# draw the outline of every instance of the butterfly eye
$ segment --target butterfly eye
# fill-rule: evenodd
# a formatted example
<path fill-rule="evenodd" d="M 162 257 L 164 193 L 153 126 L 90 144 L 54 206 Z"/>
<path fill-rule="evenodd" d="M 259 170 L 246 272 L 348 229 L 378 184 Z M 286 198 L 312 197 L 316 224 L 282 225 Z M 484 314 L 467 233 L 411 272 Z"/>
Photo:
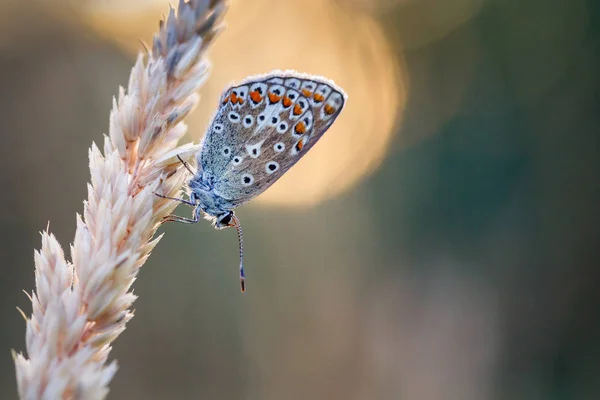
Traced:
<path fill-rule="evenodd" d="M 222 153 L 225 157 L 229 157 L 229 156 L 231 153 L 231 151 L 229 147 L 225 147 L 222 149 Z"/>
<path fill-rule="evenodd" d="M 241 183 L 243 186 L 247 186 L 251 185 L 254 181 L 254 179 L 252 175 L 248 174 L 244 174 L 241 179 Z"/>
<path fill-rule="evenodd" d="M 266 166 L 265 171 L 266 169 L 267 174 L 271 174 L 279 169 L 279 164 L 276 162 L 272 161 L 266 164 Z"/>
<path fill-rule="evenodd" d="M 232 111 L 228 114 L 228 118 L 231 122 L 236 123 L 238 123 L 240 120 L 240 115 L 237 113 Z"/>
<path fill-rule="evenodd" d="M 286 132 L 288 128 L 288 126 L 286 122 L 282 122 L 282 123 L 278 125 L 277 130 L 278 133 L 282 134 Z"/>
<path fill-rule="evenodd" d="M 250 115 L 246 115 L 243 120 L 243 123 L 244 127 L 248 128 L 251 127 L 254 121 L 252 116 Z"/>
<path fill-rule="evenodd" d="M 219 227 L 220 226 L 229 226 L 230 223 L 233 216 L 233 212 L 230 212 L 226 214 L 221 214 L 221 215 L 218 220 Z"/>
<path fill-rule="evenodd" d="M 285 146 L 283 142 L 279 142 L 275 144 L 273 148 L 276 153 L 280 153 L 284 151 L 285 150 Z"/>

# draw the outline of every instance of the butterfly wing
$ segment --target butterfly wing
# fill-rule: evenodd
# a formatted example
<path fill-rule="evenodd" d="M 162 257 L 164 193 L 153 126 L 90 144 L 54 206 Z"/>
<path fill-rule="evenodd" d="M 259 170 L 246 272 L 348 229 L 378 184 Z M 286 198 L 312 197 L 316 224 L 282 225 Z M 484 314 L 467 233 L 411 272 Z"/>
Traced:
<path fill-rule="evenodd" d="M 345 104 L 346 94 L 332 82 L 324 78 L 289 72 L 277 72 L 269 75 L 250 78 L 242 84 L 227 89 L 222 95 L 219 109 L 212 122 L 204 141 L 199 161 L 204 171 L 213 177 L 215 193 L 228 200 L 232 206 L 236 207 L 252 199 L 268 188 L 298 161 L 320 138 L 336 119 Z"/>

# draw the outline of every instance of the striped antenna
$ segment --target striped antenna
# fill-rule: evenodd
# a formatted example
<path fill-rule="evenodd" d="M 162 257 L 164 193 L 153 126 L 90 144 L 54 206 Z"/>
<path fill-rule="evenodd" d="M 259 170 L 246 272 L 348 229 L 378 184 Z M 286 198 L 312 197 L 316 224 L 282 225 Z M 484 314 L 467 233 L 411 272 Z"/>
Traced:
<path fill-rule="evenodd" d="M 232 218 L 237 231 L 239 244 L 240 261 L 239 268 L 239 276 L 240 280 L 241 292 L 244 293 L 246 289 L 245 282 L 245 275 L 243 263 L 243 236 L 241 224 L 238 218 L 233 214 Z"/>

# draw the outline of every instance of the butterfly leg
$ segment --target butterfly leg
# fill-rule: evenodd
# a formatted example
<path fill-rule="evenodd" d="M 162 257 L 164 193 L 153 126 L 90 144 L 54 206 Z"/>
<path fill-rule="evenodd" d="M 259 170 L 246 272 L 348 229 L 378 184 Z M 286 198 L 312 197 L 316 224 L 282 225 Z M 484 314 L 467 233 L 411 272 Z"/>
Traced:
<path fill-rule="evenodd" d="M 193 219 L 191 219 L 175 215 L 172 214 L 167 216 L 162 219 L 161 223 L 170 222 L 177 222 L 181 223 L 190 224 L 196 223 L 200 220 L 197 217 Z"/>
<path fill-rule="evenodd" d="M 162 198 L 177 201 L 194 207 L 197 205 L 193 202 L 188 200 L 166 196 L 155 192 L 154 194 Z M 182 159 L 178 154 L 177 157 L 179 160 L 189 172 L 193 175 L 195 174 L 188 163 Z"/>
<path fill-rule="evenodd" d="M 165 216 L 162 220 L 161 223 L 162 224 L 166 222 L 177 222 L 187 224 L 191 224 L 196 223 L 198 222 L 200 218 L 199 219 L 201 209 L 199 206 L 195 206 L 193 217 L 192 219 L 183 217 L 176 215 L 173 214 Z"/>
<path fill-rule="evenodd" d="M 188 200 L 183 199 L 179 198 L 171 197 L 160 194 L 155 192 L 154 194 L 159 197 L 166 199 L 177 201 L 191 206 L 195 208 L 196 204 Z"/>

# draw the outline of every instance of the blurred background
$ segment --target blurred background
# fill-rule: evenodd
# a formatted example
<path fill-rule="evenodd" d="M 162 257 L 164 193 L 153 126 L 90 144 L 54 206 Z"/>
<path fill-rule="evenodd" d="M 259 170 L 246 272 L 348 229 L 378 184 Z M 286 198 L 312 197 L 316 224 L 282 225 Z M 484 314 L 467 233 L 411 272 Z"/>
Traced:
<path fill-rule="evenodd" d="M 289 68 L 331 77 L 349 93 L 348 107 L 320 143 L 277 184 L 238 213 L 244 225 L 248 293 L 238 293 L 236 236 L 233 230 L 217 232 L 208 224 L 163 226 L 166 234 L 136 281 L 136 315 L 111 352 L 121 366 L 111 385 L 111 399 L 380 399 L 385 400 L 600 399 L 600 294 L 599 243 L 600 3 L 595 0 L 236 0 L 226 18 L 228 27 L 211 51 L 212 76 L 203 89 L 201 105 L 190 120 L 189 140 L 199 140 L 225 86 L 248 75 Z M 0 249 L 3 261 L 0 270 L 0 399 L 17 398 L 10 349 L 24 350 L 25 324 L 14 308 L 32 309 L 21 290 L 34 288 L 33 253 L 48 222 L 66 250 L 73 239 L 76 212 L 81 212 L 88 179 L 87 149 L 107 131 L 111 98 L 126 81 L 142 39 L 147 43 L 168 6 L 167 0 L 26 1 L 0 0 Z"/>

